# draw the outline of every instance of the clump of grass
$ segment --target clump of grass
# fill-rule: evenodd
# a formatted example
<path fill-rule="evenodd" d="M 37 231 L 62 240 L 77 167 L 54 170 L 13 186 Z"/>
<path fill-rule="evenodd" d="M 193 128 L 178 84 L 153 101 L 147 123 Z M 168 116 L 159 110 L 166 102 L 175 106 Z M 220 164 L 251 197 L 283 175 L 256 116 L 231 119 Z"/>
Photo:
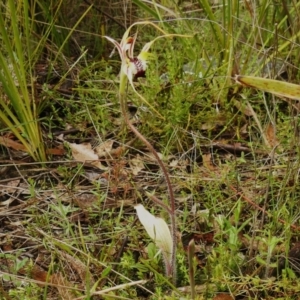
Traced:
<path fill-rule="evenodd" d="M 29 10 L 28 1 L 22 1 L 17 4 L 13 1 L 7 1 L 3 11 L 0 16 L 1 37 L 2 37 L 1 45 L 0 63 L 2 71 L 0 74 L 0 80 L 2 84 L 2 92 L 0 104 L 2 108 L 0 115 L 2 121 L 13 133 L 24 146 L 29 155 L 39 161 L 46 161 L 46 156 L 42 136 L 38 123 L 38 108 L 35 97 L 33 71 L 32 70 L 35 59 L 32 55 L 35 51 L 31 39 L 31 20 L 28 14 Z M 19 20 L 23 21 L 23 27 L 19 27 Z M 27 89 L 29 85 L 32 89 Z"/>

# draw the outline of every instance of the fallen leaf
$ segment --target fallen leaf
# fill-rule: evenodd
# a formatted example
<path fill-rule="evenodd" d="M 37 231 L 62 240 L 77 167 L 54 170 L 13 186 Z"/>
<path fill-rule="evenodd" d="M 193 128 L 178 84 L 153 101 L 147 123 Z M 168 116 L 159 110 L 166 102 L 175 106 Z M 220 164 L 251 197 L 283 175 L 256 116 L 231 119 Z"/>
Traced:
<path fill-rule="evenodd" d="M 3 195 L 10 195 L 16 192 L 18 190 L 20 195 L 22 189 L 18 187 L 20 183 L 20 180 L 12 180 L 12 181 L 2 184 L 0 184 L 0 196 Z M 8 207 L 11 203 L 15 201 L 17 199 L 14 197 L 9 197 L 9 198 L 5 200 L 0 202 L 0 206 L 4 206 Z"/>
<path fill-rule="evenodd" d="M 15 201 L 15 198 L 10 197 L 10 198 L 4 201 L 1 201 L 0 204 L 1 206 L 5 206 L 8 207 L 11 203 Z"/>
<path fill-rule="evenodd" d="M 90 287 L 94 285 L 95 283 L 95 282 L 91 273 L 90 272 L 88 265 L 85 264 L 87 263 L 83 263 L 78 257 L 69 255 L 69 254 L 62 252 L 61 253 L 61 254 L 69 263 L 73 270 L 75 270 L 78 274 L 81 279 L 82 282 L 86 282 L 87 278 L 88 278 Z"/>
<path fill-rule="evenodd" d="M 26 150 L 25 146 L 8 138 L 4 137 L 0 137 L 0 144 L 6 147 L 9 147 L 14 149 L 15 150 L 26 152 Z"/>
<path fill-rule="evenodd" d="M 17 188 L 20 182 L 20 180 L 18 179 L 16 180 L 12 180 L 6 183 L 0 185 L 0 196 L 2 193 L 7 194 L 11 194 L 15 192 L 19 188 Z"/>
<path fill-rule="evenodd" d="M 215 300 L 234 300 L 234 299 L 231 295 L 223 293 L 221 293 L 217 295 L 212 299 Z"/>
<path fill-rule="evenodd" d="M 105 157 L 110 154 L 111 150 L 112 152 L 113 143 L 115 143 L 111 140 L 109 140 L 102 143 L 96 147 L 95 146 L 95 151 L 100 159 L 100 157 Z"/>
<path fill-rule="evenodd" d="M 103 166 L 99 160 L 98 156 L 92 148 L 91 144 L 89 143 L 78 144 L 65 142 L 70 148 L 72 151 L 72 155 L 75 161 L 83 162 L 83 163 L 87 162 L 102 170 L 106 170 L 107 168 Z"/>
<path fill-rule="evenodd" d="M 179 161 L 177 159 L 173 159 L 170 163 L 170 165 L 169 163 L 170 167 L 176 167 L 178 165 Z"/>
<path fill-rule="evenodd" d="M 129 163 L 130 166 L 132 171 L 133 175 L 137 176 L 139 172 L 145 168 L 143 161 L 141 160 L 139 154 L 137 157 L 130 160 Z"/>
<path fill-rule="evenodd" d="M 61 156 L 65 154 L 65 150 L 62 148 L 59 147 L 57 148 L 46 149 L 46 153 L 49 154 L 54 155 Z"/>
<path fill-rule="evenodd" d="M 82 209 L 91 207 L 97 203 L 99 198 L 98 196 L 91 193 L 83 193 L 76 195 L 76 193 L 73 197 L 73 201 Z"/>
<path fill-rule="evenodd" d="M 97 173 L 100 171 L 95 172 L 91 171 L 88 171 L 84 173 L 84 177 L 88 179 L 88 180 L 92 182 L 100 179 L 101 178 L 101 174 Z"/>
<path fill-rule="evenodd" d="M 149 161 L 153 162 L 157 162 L 157 160 L 153 154 L 154 153 L 149 152 L 147 153 L 146 154 L 147 158 L 148 156 Z M 164 157 L 162 153 L 157 152 L 158 157 L 162 160 L 164 159 Z"/>
<path fill-rule="evenodd" d="M 50 276 L 47 271 L 43 270 L 42 268 L 37 265 L 34 265 L 30 271 L 31 278 L 33 278 L 35 280 L 43 282 L 47 282 L 48 279 L 49 281 Z M 28 272 L 25 267 L 25 271 L 24 275 L 27 275 Z"/>
<path fill-rule="evenodd" d="M 277 138 L 276 135 L 276 129 L 274 125 L 270 123 L 271 124 L 268 124 L 265 130 L 265 134 L 267 141 L 268 139 L 269 144 L 271 147 L 275 147 L 278 146 L 279 143 Z"/>

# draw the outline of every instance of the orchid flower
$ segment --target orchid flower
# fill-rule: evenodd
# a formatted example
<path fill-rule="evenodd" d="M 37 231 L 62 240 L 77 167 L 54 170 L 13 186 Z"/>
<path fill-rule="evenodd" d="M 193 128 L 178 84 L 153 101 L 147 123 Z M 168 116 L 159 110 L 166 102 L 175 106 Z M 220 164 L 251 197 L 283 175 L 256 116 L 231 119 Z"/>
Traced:
<path fill-rule="evenodd" d="M 104 37 L 114 44 L 117 49 L 122 62 L 121 72 L 126 75 L 132 87 L 134 88 L 133 81 L 134 77 L 140 77 L 144 76 L 147 66 L 147 59 L 149 55 L 148 51 L 150 47 L 153 42 L 147 43 L 143 48 L 140 54 L 136 57 L 134 57 L 134 48 L 137 36 L 137 33 L 132 37 L 128 37 L 127 30 L 123 37 L 121 42 L 119 43 L 113 39 L 107 36 Z"/>
<path fill-rule="evenodd" d="M 148 105 L 158 115 L 163 119 L 165 119 L 142 95 L 137 92 L 133 83 L 133 78 L 144 76 L 147 66 L 147 58 L 152 55 L 148 53 L 148 52 L 152 44 L 157 40 L 161 38 L 167 37 L 178 36 L 182 36 L 186 37 L 185 35 L 175 34 L 167 34 L 159 27 L 153 23 L 147 21 L 137 22 L 130 26 L 125 32 L 120 43 L 108 36 L 104 36 L 107 40 L 114 44 L 118 51 L 121 61 L 120 84 L 119 93 L 121 98 L 125 95 L 126 81 L 127 78 L 134 91 L 146 105 Z M 154 27 L 164 35 L 162 35 L 157 37 L 151 41 L 145 44 L 138 56 L 134 57 L 134 48 L 137 37 L 137 33 L 133 37 L 129 37 L 129 33 L 133 26 L 138 25 L 147 25 L 147 24 Z"/>
<path fill-rule="evenodd" d="M 142 77 L 145 73 L 147 66 L 147 59 L 150 55 L 148 52 L 150 48 L 153 43 L 157 38 L 150 42 L 146 43 L 139 55 L 136 58 L 134 55 L 134 48 L 137 37 L 137 32 L 133 37 L 129 37 L 129 33 L 131 29 L 134 25 L 140 23 L 135 23 L 127 29 L 122 38 L 121 42 L 119 43 L 111 37 L 105 36 L 107 40 L 114 44 L 118 51 L 121 61 L 120 84 L 120 94 L 125 93 L 126 81 L 127 78 L 135 93 L 139 96 L 141 100 L 160 116 L 163 120 L 164 118 L 144 97 L 136 91 L 133 81 L 134 78 L 138 77 Z M 144 24 L 141 21 L 140 24 Z M 155 25 L 155 27 L 160 28 Z M 161 29 L 158 30 L 162 31 Z"/>
<path fill-rule="evenodd" d="M 120 76 L 125 75 L 134 89 L 133 80 L 135 76 L 143 76 L 147 67 L 147 59 L 149 55 L 148 51 L 153 43 L 157 38 L 156 38 L 150 42 L 146 43 L 139 55 L 136 58 L 134 55 L 134 48 L 137 37 L 137 32 L 133 37 L 129 37 L 129 34 L 132 28 L 136 25 L 149 24 L 153 26 L 161 32 L 166 36 L 166 33 L 160 28 L 156 25 L 147 21 L 143 22 L 137 22 L 130 26 L 125 32 L 120 43 L 108 36 L 104 36 L 107 40 L 114 44 L 118 51 L 122 63 Z"/>

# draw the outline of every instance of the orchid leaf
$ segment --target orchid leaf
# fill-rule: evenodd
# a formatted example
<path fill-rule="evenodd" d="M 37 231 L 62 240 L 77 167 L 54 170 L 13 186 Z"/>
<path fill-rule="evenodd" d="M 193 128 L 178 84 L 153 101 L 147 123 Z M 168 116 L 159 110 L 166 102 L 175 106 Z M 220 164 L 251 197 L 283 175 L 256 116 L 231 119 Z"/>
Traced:
<path fill-rule="evenodd" d="M 172 262 L 173 242 L 171 234 L 168 226 L 166 222 L 162 218 L 156 217 L 149 212 L 149 211 L 145 209 L 143 205 L 140 204 L 135 206 L 137 213 L 139 219 L 142 224 L 150 237 L 154 242 L 158 248 L 162 251 L 166 266 L 167 274 L 170 275 L 172 274 L 171 265 L 172 267 Z"/>
<path fill-rule="evenodd" d="M 236 75 L 235 79 L 237 83 L 250 87 L 258 89 L 267 92 L 271 93 L 280 97 L 284 97 L 296 100 L 300 100 L 300 85 L 298 85 L 291 83 L 277 80 L 264 78 L 260 77 L 248 76 L 240 75 Z"/>

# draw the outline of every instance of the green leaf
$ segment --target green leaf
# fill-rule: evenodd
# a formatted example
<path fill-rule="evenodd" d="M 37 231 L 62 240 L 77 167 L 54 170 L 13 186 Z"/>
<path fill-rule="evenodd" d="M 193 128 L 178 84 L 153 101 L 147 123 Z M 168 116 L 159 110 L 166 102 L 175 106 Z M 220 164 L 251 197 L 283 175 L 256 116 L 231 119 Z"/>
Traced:
<path fill-rule="evenodd" d="M 250 76 L 236 75 L 235 79 L 237 83 L 244 85 L 248 87 L 254 88 L 267 92 L 271 93 L 280 97 L 284 97 L 296 100 L 300 100 L 300 85 L 298 85 L 282 81 L 252 76 Z"/>
<path fill-rule="evenodd" d="M 261 265 L 265 266 L 266 265 L 266 261 L 261 258 L 260 256 L 256 256 L 256 261 Z"/>

